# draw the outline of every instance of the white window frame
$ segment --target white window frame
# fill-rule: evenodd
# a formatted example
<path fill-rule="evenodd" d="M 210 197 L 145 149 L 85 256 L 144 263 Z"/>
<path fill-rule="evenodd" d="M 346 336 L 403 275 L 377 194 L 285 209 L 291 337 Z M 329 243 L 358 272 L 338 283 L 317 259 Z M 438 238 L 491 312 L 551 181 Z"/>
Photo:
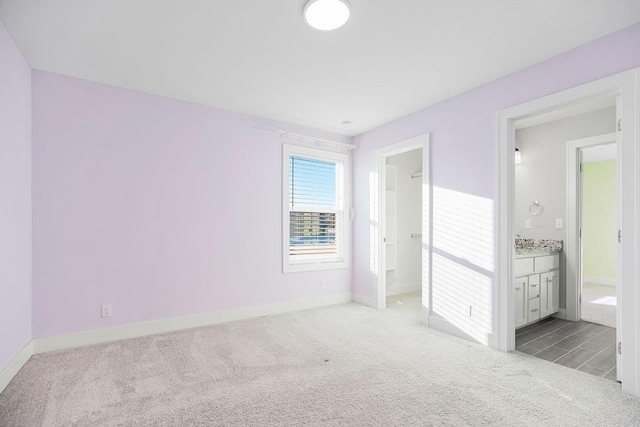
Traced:
<path fill-rule="evenodd" d="M 289 144 L 283 144 L 282 184 L 282 233 L 283 237 L 282 244 L 283 268 L 284 273 L 326 270 L 349 268 L 350 264 L 351 228 L 350 208 L 351 204 L 350 191 L 351 186 L 350 181 L 351 172 L 350 165 L 350 158 L 348 154 Z M 289 181 L 289 160 L 292 155 L 325 161 L 342 163 L 343 167 L 342 200 L 342 234 L 338 239 L 341 246 L 340 251 L 342 255 L 340 259 L 332 258 L 319 259 L 304 261 L 291 261 L 289 254 L 290 228 Z"/>

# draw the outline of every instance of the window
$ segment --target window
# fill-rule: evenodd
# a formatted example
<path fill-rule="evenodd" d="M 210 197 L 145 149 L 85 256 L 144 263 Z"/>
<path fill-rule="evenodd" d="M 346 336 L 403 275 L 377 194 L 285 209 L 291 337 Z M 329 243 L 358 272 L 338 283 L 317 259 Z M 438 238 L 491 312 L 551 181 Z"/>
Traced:
<path fill-rule="evenodd" d="M 284 144 L 283 153 L 283 237 L 283 271 L 288 272 L 343 268 L 348 267 L 348 221 L 345 215 L 347 203 L 347 175 L 348 156 L 344 154 Z"/>

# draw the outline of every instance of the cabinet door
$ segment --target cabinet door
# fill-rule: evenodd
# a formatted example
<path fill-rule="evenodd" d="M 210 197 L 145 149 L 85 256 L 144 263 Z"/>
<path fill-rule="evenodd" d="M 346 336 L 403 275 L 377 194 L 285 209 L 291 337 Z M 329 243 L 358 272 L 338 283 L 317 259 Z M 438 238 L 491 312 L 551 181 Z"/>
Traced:
<path fill-rule="evenodd" d="M 515 322 L 516 328 L 523 325 L 527 323 L 527 303 L 526 305 L 527 294 L 526 289 L 528 285 L 528 278 L 526 277 L 515 278 L 514 285 L 515 315 L 516 319 Z"/>
<path fill-rule="evenodd" d="M 527 299 L 531 299 L 540 296 L 541 291 L 540 284 L 540 276 L 541 275 L 537 274 L 536 275 L 532 275 L 528 276 L 528 292 Z"/>
<path fill-rule="evenodd" d="M 539 320 L 541 316 L 540 309 L 540 299 L 539 297 L 537 298 L 529 299 L 527 304 L 528 308 L 528 313 L 527 318 L 528 322 L 533 322 Z"/>
<path fill-rule="evenodd" d="M 540 286 L 541 288 L 541 295 L 540 309 L 542 317 L 550 315 L 559 311 L 559 295 L 558 270 L 540 274 L 541 282 Z"/>

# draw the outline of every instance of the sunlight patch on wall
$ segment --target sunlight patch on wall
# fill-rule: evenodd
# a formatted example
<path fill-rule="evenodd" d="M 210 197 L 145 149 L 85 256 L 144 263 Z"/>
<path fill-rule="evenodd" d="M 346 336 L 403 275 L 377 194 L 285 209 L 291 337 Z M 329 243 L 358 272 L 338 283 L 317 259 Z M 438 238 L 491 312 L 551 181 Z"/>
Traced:
<path fill-rule="evenodd" d="M 433 219 L 432 312 L 441 317 L 460 330 L 483 344 L 487 344 L 487 334 L 494 333 L 494 291 L 493 287 L 495 256 L 494 221 L 494 200 L 436 187 L 433 190 Z"/>
<path fill-rule="evenodd" d="M 467 261 L 489 272 L 493 272 L 495 263 L 494 216 L 494 201 L 490 199 L 435 187 L 434 191 L 433 228 L 433 246 L 453 256 Z"/>

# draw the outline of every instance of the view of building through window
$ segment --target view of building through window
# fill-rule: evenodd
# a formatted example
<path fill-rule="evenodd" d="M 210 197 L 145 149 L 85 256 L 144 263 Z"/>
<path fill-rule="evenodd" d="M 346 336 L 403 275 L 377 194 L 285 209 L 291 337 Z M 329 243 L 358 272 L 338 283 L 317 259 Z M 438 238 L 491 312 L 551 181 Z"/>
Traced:
<path fill-rule="evenodd" d="M 297 258 L 306 257 L 331 256 L 339 255 L 337 232 L 339 227 L 337 191 L 336 187 L 337 175 L 341 168 L 334 162 L 296 156 L 290 156 L 289 161 L 289 200 L 290 210 L 289 217 L 290 223 L 289 254 Z"/>

